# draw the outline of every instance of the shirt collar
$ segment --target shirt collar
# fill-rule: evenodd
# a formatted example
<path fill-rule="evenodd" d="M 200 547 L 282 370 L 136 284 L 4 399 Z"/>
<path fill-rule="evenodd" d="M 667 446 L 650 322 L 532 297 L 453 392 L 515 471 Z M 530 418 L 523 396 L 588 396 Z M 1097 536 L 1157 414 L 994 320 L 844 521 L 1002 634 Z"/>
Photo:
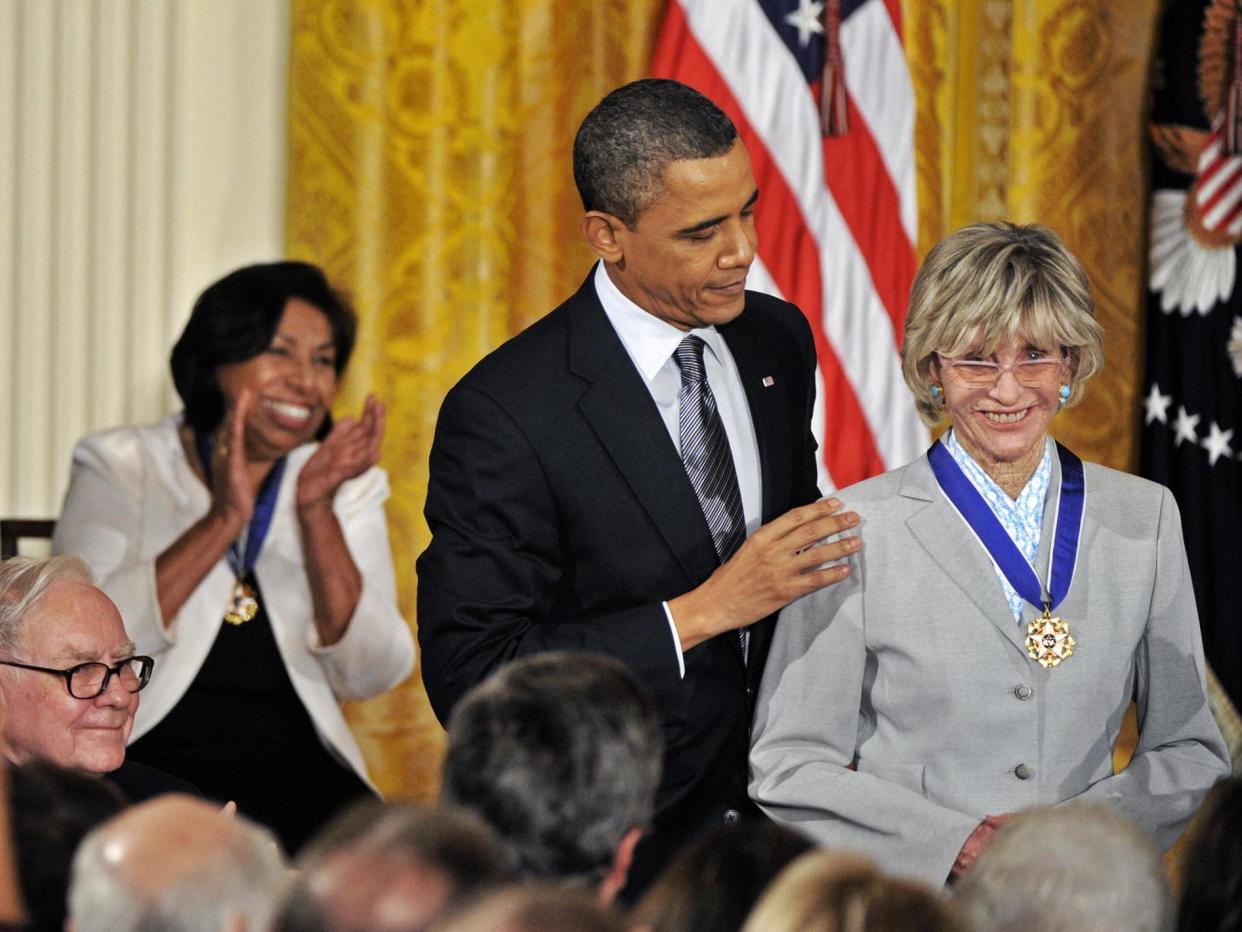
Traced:
<path fill-rule="evenodd" d="M 645 381 L 649 384 L 668 361 L 678 346 L 688 334 L 646 311 L 623 294 L 607 273 L 604 263 L 599 261 L 594 276 L 594 286 L 607 317 Z M 689 333 L 700 336 L 717 359 L 723 359 L 725 349 L 722 335 L 712 326 L 692 329 Z"/>
<path fill-rule="evenodd" d="M 1001 501 L 1011 502 L 1000 487 L 974 459 L 959 442 L 954 429 L 950 428 L 943 438 L 945 446 L 971 482 L 980 492 L 993 491 L 999 494 Z M 1042 502 L 1050 483 L 1052 468 L 1052 456 L 1053 440 L 1046 436 L 1044 453 L 1036 469 L 1017 499 L 1012 500 L 1012 504 L 1019 505 L 1028 500 L 1038 500 L 1042 514 Z"/>

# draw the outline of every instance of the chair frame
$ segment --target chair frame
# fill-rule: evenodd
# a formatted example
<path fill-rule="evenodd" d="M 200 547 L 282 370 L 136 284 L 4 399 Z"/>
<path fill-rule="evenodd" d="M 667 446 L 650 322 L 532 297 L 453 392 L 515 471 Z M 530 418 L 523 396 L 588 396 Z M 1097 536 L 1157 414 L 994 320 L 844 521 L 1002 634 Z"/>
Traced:
<path fill-rule="evenodd" d="M 8 559 L 18 555 L 19 543 L 21 539 L 35 539 L 52 540 L 55 528 L 55 521 L 51 519 L 5 518 L 0 520 L 0 559 Z"/>

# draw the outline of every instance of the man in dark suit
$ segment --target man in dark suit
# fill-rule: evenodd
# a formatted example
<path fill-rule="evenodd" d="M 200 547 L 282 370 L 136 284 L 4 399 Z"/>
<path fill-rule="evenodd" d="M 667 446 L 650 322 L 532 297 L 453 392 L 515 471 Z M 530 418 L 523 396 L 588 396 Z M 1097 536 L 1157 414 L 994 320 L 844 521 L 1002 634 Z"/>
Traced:
<path fill-rule="evenodd" d="M 424 684 L 441 722 L 464 693 L 502 663 L 533 652 L 561 649 L 601 652 L 623 661 L 647 689 L 661 712 L 666 751 L 653 831 L 639 848 L 631 873 L 631 897 L 698 828 L 754 812 L 745 792 L 751 704 L 777 611 L 787 602 L 845 577 L 848 567 L 829 564 L 859 549 L 857 537 L 816 544 L 858 522 L 833 500 L 817 501 L 815 442 L 810 431 L 816 359 L 809 327 L 797 307 L 743 288 L 756 243 L 753 213 L 758 195 L 747 153 L 728 117 L 698 92 L 676 82 L 649 78 L 612 91 L 585 119 L 574 142 L 574 173 L 586 210 L 581 230 L 601 260 L 575 296 L 478 363 L 444 399 L 432 449 L 426 514 L 433 540 L 419 561 L 418 621 Z"/>

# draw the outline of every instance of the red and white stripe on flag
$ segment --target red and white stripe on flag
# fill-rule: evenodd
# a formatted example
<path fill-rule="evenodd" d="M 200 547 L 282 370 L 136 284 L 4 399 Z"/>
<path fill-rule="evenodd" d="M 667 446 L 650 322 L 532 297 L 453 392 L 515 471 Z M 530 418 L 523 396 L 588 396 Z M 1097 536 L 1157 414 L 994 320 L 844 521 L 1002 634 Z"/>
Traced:
<path fill-rule="evenodd" d="M 1235 238 L 1242 234 L 1242 156 L 1225 154 L 1223 146 L 1222 118 L 1217 118 L 1198 162 L 1198 173 L 1192 190 L 1202 227 L 1210 233 Z"/>
<path fill-rule="evenodd" d="M 820 368 L 815 430 L 822 454 L 821 487 L 825 493 L 910 461 L 925 450 L 928 438 L 901 374 L 899 351 L 906 305 L 915 269 L 914 97 L 901 38 L 899 0 L 841 0 L 840 40 L 849 97 L 847 134 L 825 138 L 820 129 L 818 76 L 824 45 L 822 0 L 669 0 L 652 63 L 652 75 L 680 80 L 707 95 L 733 119 L 749 152 L 760 194 L 756 215 L 760 255 L 749 272 L 748 287 L 780 296 L 802 308 L 814 331 Z"/>

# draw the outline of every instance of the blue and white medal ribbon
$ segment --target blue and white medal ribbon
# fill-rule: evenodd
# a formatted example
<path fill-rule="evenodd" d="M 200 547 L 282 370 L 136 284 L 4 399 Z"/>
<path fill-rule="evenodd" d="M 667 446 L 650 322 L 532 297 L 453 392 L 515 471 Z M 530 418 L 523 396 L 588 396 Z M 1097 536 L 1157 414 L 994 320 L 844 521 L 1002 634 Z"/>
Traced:
<path fill-rule="evenodd" d="M 1061 482 L 1047 586 L 1043 587 L 1034 571 L 985 501 L 943 445 L 938 440 L 928 452 L 928 459 L 937 481 L 952 505 L 959 513 L 1017 593 L 1036 609 L 1042 608 L 1042 616 L 1028 623 L 1026 645 L 1029 656 L 1046 668 L 1054 667 L 1072 654 L 1076 644 L 1066 621 L 1051 614 L 1068 593 L 1074 575 L 1081 531 L 1085 495 L 1084 472 L 1081 460 L 1064 446 L 1056 444 L 1061 467 Z"/>
<path fill-rule="evenodd" d="M 261 485 L 257 496 L 251 521 L 240 540 L 232 542 L 227 553 L 227 559 L 234 573 L 235 580 L 229 604 L 223 615 L 223 620 L 232 625 L 242 625 L 257 616 L 259 605 L 255 590 L 244 581 L 254 567 L 272 521 L 281 481 L 287 460 L 281 456 L 274 464 Z M 210 490 L 212 483 L 211 459 L 214 447 L 214 439 L 211 434 L 195 430 L 196 449 Z"/>

